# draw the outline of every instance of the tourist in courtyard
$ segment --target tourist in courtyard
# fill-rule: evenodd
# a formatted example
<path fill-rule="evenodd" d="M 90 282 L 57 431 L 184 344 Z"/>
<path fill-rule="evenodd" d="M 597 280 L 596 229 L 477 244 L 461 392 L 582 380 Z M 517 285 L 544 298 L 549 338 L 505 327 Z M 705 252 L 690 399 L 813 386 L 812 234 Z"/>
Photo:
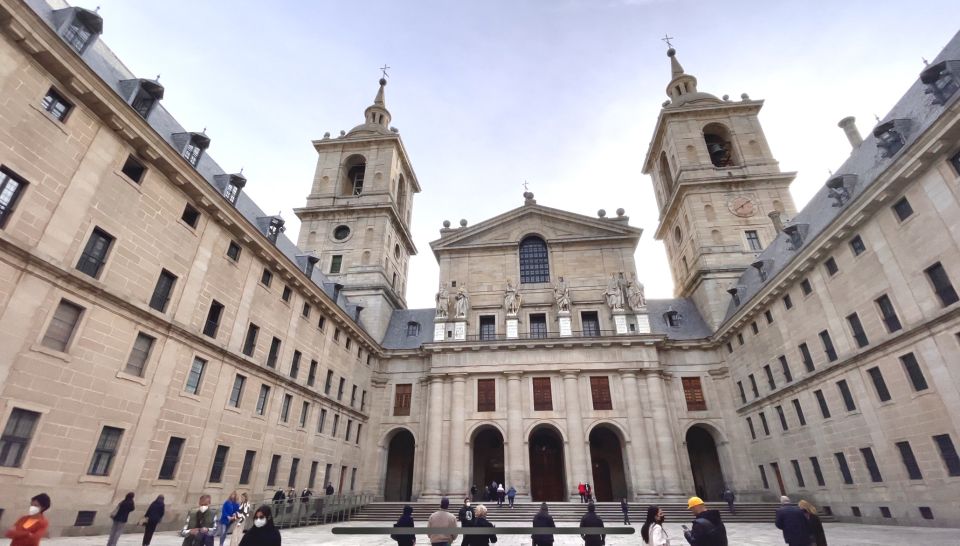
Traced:
<path fill-rule="evenodd" d="M 449 529 L 457 527 L 457 522 L 455 517 L 447 511 L 449 507 L 449 500 L 445 497 L 441 499 L 440 510 L 436 511 L 429 516 L 427 527 L 437 529 Z M 428 537 L 431 543 L 436 546 L 450 546 L 453 541 L 457 538 L 458 534 L 429 534 Z"/>
<path fill-rule="evenodd" d="M 328 482 L 325 489 L 325 495 L 334 495 L 335 491 L 335 490 L 331 483 Z"/>
<path fill-rule="evenodd" d="M 620 503 L 622 514 L 623 512 L 624 525 L 630 525 L 629 516 L 629 505 L 625 497 L 621 499 Z"/>
<path fill-rule="evenodd" d="M 232 531 L 230 546 L 239 546 L 241 540 L 244 533 L 246 521 L 250 514 L 251 505 L 250 504 L 247 493 L 242 493 L 240 496 L 240 502 L 237 510 L 235 514 L 236 518 Z"/>
<path fill-rule="evenodd" d="M 593 502 L 593 497 L 591 485 L 589 483 L 585 484 L 585 498 L 587 503 L 589 503 Z"/>
<path fill-rule="evenodd" d="M 236 520 L 235 514 L 239 507 L 238 496 L 237 491 L 233 491 L 224 502 L 222 506 L 219 519 L 217 524 L 216 533 L 219 537 L 220 546 L 223 546 L 230 529 Z"/>
<path fill-rule="evenodd" d="M 822 522 L 818 515 L 816 507 L 806 500 L 801 500 L 798 504 L 799 508 L 805 511 L 808 518 L 811 535 L 809 543 L 813 546 L 827 546 L 827 542 Z"/>
<path fill-rule="evenodd" d="M 586 487 L 584 483 L 580 482 L 578 486 L 578 491 L 580 498 L 580 502 L 584 504 L 586 497 Z"/>
<path fill-rule="evenodd" d="M 511 485 L 507 492 L 507 498 L 509 502 L 509 506 L 512 510 L 514 507 L 515 499 L 517 492 L 514 486 Z"/>
<path fill-rule="evenodd" d="M 725 486 L 724 490 L 721 495 L 721 497 L 727 504 L 729 510 L 731 514 L 735 514 L 734 502 L 735 500 L 735 495 L 729 486 Z"/>
<path fill-rule="evenodd" d="M 5 532 L 5 537 L 11 539 L 10 546 L 38 546 L 41 540 L 46 534 L 49 523 L 43 514 L 51 505 L 50 497 L 44 493 L 40 493 L 32 498 L 26 515 L 20 517 L 9 530 Z"/>
<path fill-rule="evenodd" d="M 497 486 L 497 502 L 498 506 L 502 506 L 505 499 L 506 492 L 502 483 Z"/>
<path fill-rule="evenodd" d="M 402 514 L 395 524 L 392 526 L 395 528 L 412 528 L 416 526 L 412 515 L 413 513 L 413 508 L 409 505 L 404 505 Z M 392 534 L 391 538 L 397 542 L 399 546 L 414 546 L 416 539 L 416 535 L 406 535 Z"/>
<path fill-rule="evenodd" d="M 647 512 L 646 519 L 641 529 L 641 537 L 645 546 L 670 546 L 670 540 L 663 526 L 665 518 L 663 511 L 659 506 L 649 506 Z"/>
<path fill-rule="evenodd" d="M 699 497 L 691 497 L 688 501 L 688 508 L 695 518 L 692 524 L 692 529 L 688 530 L 684 525 L 684 536 L 691 546 L 728 546 L 726 532 L 719 510 L 709 509 Z"/>
<path fill-rule="evenodd" d="M 108 537 L 107 546 L 116 546 L 120 536 L 121 536 L 128 521 L 129 515 L 135 508 L 133 492 L 128 492 L 123 500 L 118 503 L 118 504 L 110 515 L 112 522 L 110 533 Z"/>
<path fill-rule="evenodd" d="M 809 546 L 810 542 L 811 530 L 807 512 L 791 502 L 788 496 L 780 496 L 781 507 L 776 512 L 775 524 L 777 528 L 782 530 L 784 542 L 790 546 Z"/>
<path fill-rule="evenodd" d="M 533 528 L 555 528 L 556 526 L 552 516 L 549 515 L 548 506 L 546 502 L 542 502 L 540 509 L 534 517 L 532 523 Z M 554 541 L 553 534 L 535 534 L 531 536 L 532 540 L 532 546 L 552 546 Z"/>
<path fill-rule="evenodd" d="M 144 527 L 144 531 L 142 543 L 143 546 L 149 546 L 157 526 L 162 520 L 165 513 L 164 495 L 158 495 L 156 499 L 149 505 L 142 520 Z"/>
<path fill-rule="evenodd" d="M 595 503 L 589 502 L 587 506 L 587 513 L 581 518 L 580 525 L 581 528 L 604 528 L 603 520 L 595 513 Z M 605 542 L 605 535 L 599 534 L 592 534 L 590 535 L 581 535 L 585 546 L 602 546 Z"/>
<path fill-rule="evenodd" d="M 461 526 L 466 527 L 472 526 L 475 518 L 474 509 L 471 505 L 471 502 L 469 498 L 465 498 L 463 504 L 458 513 L 457 520 L 461 522 Z"/>
<path fill-rule="evenodd" d="M 476 484 L 475 484 L 471 486 L 470 492 L 471 496 L 471 499 L 475 501 L 477 500 L 478 488 Z"/>
<path fill-rule="evenodd" d="M 497 537 L 494 533 L 489 535 L 464 535 L 463 546 L 489 546 L 489 543 L 497 543 Z M 496 527 L 486 519 L 488 511 L 486 507 L 482 504 L 476 507 L 474 527 L 493 528 Z"/>
<path fill-rule="evenodd" d="M 203 546 L 208 535 L 212 536 L 215 524 L 215 520 L 213 511 L 209 510 L 211 499 L 210 495 L 202 495 L 199 499 L 198 506 L 190 510 L 188 513 L 185 525 L 180 534 L 185 537 L 181 546 Z"/>
<path fill-rule="evenodd" d="M 279 531 L 275 526 L 272 512 L 269 506 L 263 505 L 256 510 L 253 521 L 253 527 L 246 532 L 240 542 L 239 546 L 281 546 L 281 536 Z"/>

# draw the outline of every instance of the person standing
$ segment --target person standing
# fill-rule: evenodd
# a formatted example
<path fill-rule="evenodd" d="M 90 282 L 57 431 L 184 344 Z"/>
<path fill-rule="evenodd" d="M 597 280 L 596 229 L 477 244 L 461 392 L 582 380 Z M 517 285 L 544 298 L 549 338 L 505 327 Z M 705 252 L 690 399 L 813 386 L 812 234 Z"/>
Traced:
<path fill-rule="evenodd" d="M 621 499 L 620 505 L 624 520 L 624 525 L 630 525 L 629 516 L 629 505 L 625 497 Z"/>
<path fill-rule="evenodd" d="M 144 529 L 144 533 L 142 543 L 143 546 L 149 546 L 157 526 L 162 520 L 165 513 L 164 495 L 158 495 L 156 499 L 148 506 L 143 519 Z"/>
<path fill-rule="evenodd" d="M 118 503 L 118 504 L 110 515 L 111 520 L 113 521 L 107 543 L 107 546 L 116 546 L 120 536 L 121 536 L 128 521 L 129 515 L 135 508 L 133 492 L 128 492 L 123 500 Z"/>
<path fill-rule="evenodd" d="M 719 510 L 709 509 L 699 497 L 691 497 L 688 501 L 688 508 L 695 518 L 692 524 L 692 529 L 688 530 L 684 527 L 684 536 L 691 546 L 728 546 L 726 532 Z"/>
<path fill-rule="evenodd" d="M 801 500 L 798 504 L 799 508 L 805 511 L 808 518 L 811 534 L 810 544 L 813 546 L 827 546 L 827 542 L 822 522 L 818 515 L 816 507 L 806 500 Z"/>
<path fill-rule="evenodd" d="M 334 486 L 333 488 L 332 483 L 328 482 L 325 489 L 325 495 L 329 496 L 334 495 L 335 491 Z"/>
<path fill-rule="evenodd" d="M 449 508 L 449 500 L 445 497 L 441 499 L 440 510 L 436 511 L 429 516 L 427 528 L 436 528 L 449 529 L 457 527 L 456 518 L 446 510 Z M 453 541 L 457 538 L 458 534 L 437 534 L 428 534 L 431 544 L 439 546 L 450 546 Z"/>
<path fill-rule="evenodd" d="M 810 543 L 811 531 L 809 520 L 806 512 L 797 505 L 793 505 L 788 496 L 780 496 L 781 507 L 776 512 L 775 526 L 782 531 L 784 542 L 790 546 L 809 546 Z"/>
<path fill-rule="evenodd" d="M 489 535 L 464 535 L 463 546 L 489 546 L 489 544 L 497 542 L 497 537 L 494 533 Z M 488 512 L 487 508 L 482 504 L 476 507 L 474 525 L 474 527 L 495 528 L 493 524 L 487 521 L 486 517 Z"/>
<path fill-rule="evenodd" d="M 471 502 L 469 498 L 465 498 L 463 504 L 458 513 L 457 519 L 462 527 L 469 527 L 473 526 L 474 518 L 474 510 L 471 506 Z"/>
<path fill-rule="evenodd" d="M 585 484 L 585 498 L 587 503 L 589 503 L 593 502 L 592 491 L 591 485 L 589 483 Z"/>
<path fill-rule="evenodd" d="M 5 537 L 11 539 L 10 546 L 39 546 L 41 540 L 46 534 L 49 524 L 43 513 L 50 508 L 51 502 L 50 497 L 45 493 L 41 493 L 31 498 L 31 503 L 26 515 L 19 517 L 11 528 L 6 531 Z"/>
<path fill-rule="evenodd" d="M 472 484 L 470 491 L 471 495 L 471 499 L 475 501 L 477 498 L 478 488 L 476 484 L 474 484 L 473 486 Z"/>
<path fill-rule="evenodd" d="M 497 486 L 497 502 L 498 506 L 502 506 L 505 498 L 505 492 L 504 486 L 502 483 Z"/>
<path fill-rule="evenodd" d="M 245 523 L 250 514 L 250 505 L 247 493 L 242 493 L 240 497 L 240 501 L 236 514 L 235 512 L 236 519 L 231 537 L 230 546 L 239 546 L 243 535 L 245 531 Z"/>
<path fill-rule="evenodd" d="M 257 509 L 254 515 L 253 527 L 244 534 L 239 546 L 281 546 L 281 536 L 279 531 L 275 525 L 271 509 L 268 505 L 263 505 Z"/>
<path fill-rule="evenodd" d="M 555 528 L 556 526 L 552 516 L 549 515 L 548 506 L 546 502 L 542 502 L 540 509 L 534 517 L 532 523 L 533 528 Z M 535 534 L 531 536 L 532 540 L 532 546 L 552 546 L 554 541 L 553 534 Z"/>
<path fill-rule="evenodd" d="M 578 491 L 581 503 L 585 503 L 586 491 L 586 487 L 584 483 L 580 482 L 578 486 Z"/>
<path fill-rule="evenodd" d="M 515 499 L 517 492 L 514 486 L 511 486 L 507 492 L 507 498 L 509 502 L 509 506 L 512 510 L 514 507 Z"/>
<path fill-rule="evenodd" d="M 729 510 L 731 514 L 735 514 L 734 502 L 735 500 L 735 495 L 727 485 L 722 493 L 721 497 L 727 504 Z"/>
<path fill-rule="evenodd" d="M 587 513 L 581 518 L 580 525 L 581 528 L 604 528 L 603 520 L 595 513 L 595 503 L 589 502 L 587 506 Z M 599 534 L 592 534 L 590 535 L 581 535 L 585 546 L 601 546 L 605 544 L 605 535 Z"/>
<path fill-rule="evenodd" d="M 641 528 L 641 537 L 645 546 L 670 546 L 670 541 L 663 526 L 665 518 L 663 511 L 659 506 L 650 506 L 648 508 L 645 522 Z"/>
<path fill-rule="evenodd" d="M 235 514 L 239 507 L 238 496 L 237 491 L 233 491 L 223 503 L 217 525 L 216 532 L 219 536 L 219 540 L 220 546 L 223 546 L 227 536 L 232 526 L 236 520 Z"/>
<path fill-rule="evenodd" d="M 206 538 L 213 531 L 215 523 L 214 513 L 209 510 L 211 499 L 210 495 L 203 494 L 199 499 L 198 506 L 190 510 L 188 513 L 185 525 L 180 534 L 185 537 L 181 546 L 203 546 Z"/>
<path fill-rule="evenodd" d="M 395 528 L 412 528 L 416 526 L 412 516 L 413 512 L 412 506 L 408 505 L 404 505 L 402 514 L 395 524 L 392 526 Z M 391 535 L 391 538 L 397 542 L 399 546 L 414 546 L 416 539 L 416 535 Z"/>

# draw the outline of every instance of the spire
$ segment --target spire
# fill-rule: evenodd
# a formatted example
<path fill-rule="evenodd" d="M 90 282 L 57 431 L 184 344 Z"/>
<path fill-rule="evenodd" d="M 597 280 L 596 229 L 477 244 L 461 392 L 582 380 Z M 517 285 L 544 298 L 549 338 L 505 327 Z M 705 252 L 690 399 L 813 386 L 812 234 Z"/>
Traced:
<path fill-rule="evenodd" d="M 379 81 L 380 86 L 374 101 L 374 105 L 376 105 L 385 108 L 384 91 L 385 85 L 387 84 L 387 80 L 385 78 L 381 78 Z"/>
<path fill-rule="evenodd" d="M 372 105 L 368 106 L 365 110 L 364 115 L 365 121 L 364 125 L 369 129 L 372 127 L 376 132 L 388 133 L 392 117 L 385 104 L 385 87 L 388 81 L 383 76 L 379 81 L 379 88 Z M 360 126 L 354 129 L 358 129 L 364 126 Z"/>
<path fill-rule="evenodd" d="M 671 80 L 666 89 L 666 94 L 671 99 L 669 103 L 665 103 L 667 107 L 673 107 L 695 102 L 708 101 L 712 101 L 717 103 L 721 102 L 716 96 L 697 91 L 697 79 L 693 75 L 685 73 L 683 68 L 676 57 L 676 50 L 671 47 L 667 51 L 667 55 L 670 59 L 671 67 Z"/>
<path fill-rule="evenodd" d="M 676 50 L 672 47 L 667 50 L 667 56 L 671 58 L 671 69 L 673 78 L 684 74 L 683 68 L 680 64 L 676 57 Z"/>

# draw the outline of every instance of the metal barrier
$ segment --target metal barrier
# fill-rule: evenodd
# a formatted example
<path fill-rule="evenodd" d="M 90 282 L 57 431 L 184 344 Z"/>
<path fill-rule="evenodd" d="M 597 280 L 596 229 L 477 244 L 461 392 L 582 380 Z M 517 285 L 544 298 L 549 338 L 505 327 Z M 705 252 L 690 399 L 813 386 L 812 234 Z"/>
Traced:
<path fill-rule="evenodd" d="M 252 526 L 255 511 L 259 506 L 266 505 L 270 506 L 273 514 L 275 524 L 279 529 L 324 524 L 334 522 L 347 521 L 363 507 L 374 500 L 374 495 L 369 493 L 355 494 L 319 495 L 308 497 L 295 497 L 276 502 L 271 498 L 266 498 L 259 501 L 251 502 L 251 512 L 247 518 L 245 524 L 246 529 Z"/>

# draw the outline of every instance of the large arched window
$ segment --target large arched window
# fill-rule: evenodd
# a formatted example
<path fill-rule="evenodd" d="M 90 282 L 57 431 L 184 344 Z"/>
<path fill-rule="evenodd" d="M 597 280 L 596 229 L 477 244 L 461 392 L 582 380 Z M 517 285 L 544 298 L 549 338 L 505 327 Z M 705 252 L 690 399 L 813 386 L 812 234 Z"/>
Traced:
<path fill-rule="evenodd" d="M 542 238 L 535 236 L 528 236 L 522 240 L 519 246 L 520 276 L 520 281 L 523 284 L 536 283 L 544 283 L 549 282 L 549 261 L 547 245 Z"/>
<path fill-rule="evenodd" d="M 733 147 L 730 131 L 724 125 L 717 123 L 710 123 L 704 127 L 703 132 L 706 145 L 712 164 L 716 167 L 728 167 L 737 165 L 738 163 Z"/>
<path fill-rule="evenodd" d="M 366 164 L 365 158 L 360 155 L 353 155 L 346 160 L 343 166 L 344 177 L 341 183 L 340 195 L 345 196 L 359 196 L 363 193 Z"/>

